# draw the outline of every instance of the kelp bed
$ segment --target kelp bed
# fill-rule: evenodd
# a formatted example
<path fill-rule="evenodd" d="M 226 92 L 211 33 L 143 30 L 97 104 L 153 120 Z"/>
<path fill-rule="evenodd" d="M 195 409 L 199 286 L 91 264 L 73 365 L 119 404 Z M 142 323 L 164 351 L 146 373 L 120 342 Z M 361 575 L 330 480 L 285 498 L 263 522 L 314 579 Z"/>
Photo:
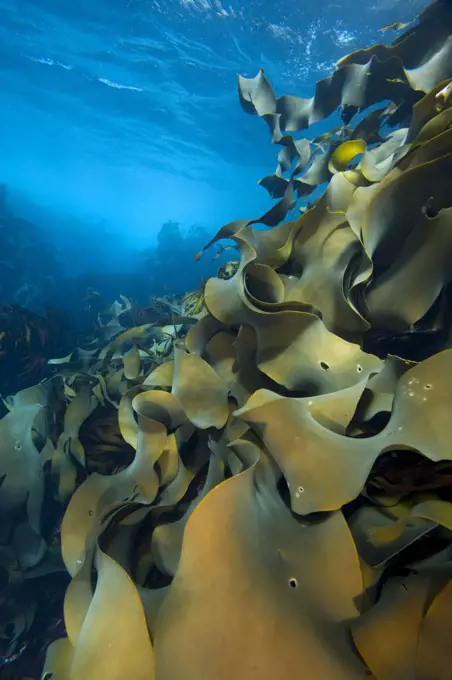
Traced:
<path fill-rule="evenodd" d="M 451 299 L 452 224 L 452 3 L 435 1 L 391 46 L 377 45 L 344 58 L 333 75 L 318 83 L 313 99 L 276 98 L 264 74 L 238 84 L 244 110 L 264 118 L 280 151 L 276 172 L 261 182 L 279 202 L 262 218 L 225 225 L 213 239 L 231 238 L 240 250 L 240 261 L 223 277 L 208 280 L 203 297 L 188 296 L 170 325 L 146 324 L 126 331 L 120 323 L 129 301 L 115 304 L 96 344 L 53 363 L 53 377 L 8 399 L 9 413 L 0 421 L 1 485 L 1 640 L 11 652 L 26 639 L 37 605 L 15 596 L 23 586 L 58 571 L 58 527 L 42 529 L 47 504 L 65 510 L 61 528 L 61 552 L 70 580 L 64 599 L 65 634 L 47 648 L 43 678 L 55 680 L 204 680 L 309 678 L 313 680 L 444 680 L 452 677 L 449 649 L 452 630 L 452 454 L 450 433 L 452 397 Z M 340 107 L 345 125 L 313 142 L 291 136 Z M 295 201 L 327 181 L 327 189 L 294 221 L 282 222 Z M 264 223 L 271 229 L 257 231 L 252 222 Z M 15 678 L 13 662 L 2 671 Z"/>

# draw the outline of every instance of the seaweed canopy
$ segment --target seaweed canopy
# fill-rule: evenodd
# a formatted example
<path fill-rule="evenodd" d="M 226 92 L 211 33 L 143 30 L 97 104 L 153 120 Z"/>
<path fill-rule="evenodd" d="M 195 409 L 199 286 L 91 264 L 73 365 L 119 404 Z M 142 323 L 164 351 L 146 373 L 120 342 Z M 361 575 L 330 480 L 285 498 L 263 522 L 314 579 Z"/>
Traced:
<path fill-rule="evenodd" d="M 1 424 L 2 512 L 11 517 L 25 508 L 19 536 L 34 536 L 36 551 L 13 542 L 24 572 L 46 562 L 39 511 L 49 480 L 39 472 L 45 459 L 50 465 L 54 492 L 67 507 L 61 529 L 62 556 L 71 579 L 64 602 L 66 636 L 49 645 L 44 669 L 55 680 L 149 679 L 164 680 L 300 678 L 307 672 L 312 680 L 415 680 L 450 678 L 449 641 L 452 630 L 452 511 L 450 430 L 452 353 L 450 331 L 452 116 L 451 85 L 452 3 L 436 2 L 421 15 L 418 22 L 389 47 L 379 45 L 347 56 L 330 78 L 320 82 L 311 100 L 275 96 L 265 76 L 240 81 L 239 92 L 245 110 L 265 118 L 279 151 L 277 172 L 261 183 L 282 200 L 262 218 L 225 225 L 211 241 L 232 237 L 241 253 L 232 277 L 209 279 L 204 291 L 206 312 L 192 323 L 183 318 L 173 321 L 174 334 L 163 355 L 158 349 L 170 329 L 151 324 L 125 329 L 119 323 L 128 301 L 112 306 L 112 318 L 104 327 L 104 345 L 63 359 L 53 379 L 16 396 Z M 348 126 L 315 144 L 290 136 L 341 105 L 347 113 Z M 295 201 L 326 180 L 327 189 L 298 220 L 280 223 Z M 90 467 L 96 417 L 108 428 L 100 459 L 95 449 Z M 113 413 L 126 446 L 119 470 L 108 468 L 108 459 L 119 455 L 118 431 L 112 424 Z M 389 99 L 392 103 L 368 114 L 354 127 L 352 111 Z M 59 407 L 64 412 L 58 433 L 50 437 L 48 417 Z M 254 230 L 253 221 L 269 225 L 268 231 Z M 397 122 L 405 125 L 386 135 L 387 126 Z"/>
<path fill-rule="evenodd" d="M 47 309 L 45 315 L 40 316 L 16 305 L 0 305 L 0 364 L 2 391 L 6 392 L 13 386 L 32 384 L 43 377 L 43 371 L 49 358 L 56 352 L 66 345 L 67 323 L 62 313 L 52 309 Z"/>

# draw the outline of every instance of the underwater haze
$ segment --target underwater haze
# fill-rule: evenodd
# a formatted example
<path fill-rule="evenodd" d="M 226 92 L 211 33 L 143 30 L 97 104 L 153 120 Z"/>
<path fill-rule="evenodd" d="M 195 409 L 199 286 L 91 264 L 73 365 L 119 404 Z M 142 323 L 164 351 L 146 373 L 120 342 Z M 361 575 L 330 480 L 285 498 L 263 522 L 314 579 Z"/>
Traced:
<path fill-rule="evenodd" d="M 256 183 L 275 163 L 266 125 L 243 113 L 237 99 L 237 75 L 252 77 L 263 67 L 278 93 L 282 91 L 306 97 L 312 96 L 315 82 L 332 72 L 335 61 L 350 51 L 382 39 L 379 27 L 392 22 L 412 20 L 424 3 L 420 0 L 360 0 L 338 0 L 223 2 L 219 0 L 83 0 L 76 2 L 53 0 L 0 0 L 0 118 L 1 152 L 0 181 L 7 183 L 17 213 L 37 222 L 71 273 L 86 270 L 87 262 L 103 271 L 131 270 L 134 251 L 153 246 L 162 223 L 172 219 L 185 227 L 201 223 L 212 234 L 224 223 L 239 217 L 252 218 L 271 206 L 271 199 Z M 107 231 L 97 230 L 100 222 Z"/>

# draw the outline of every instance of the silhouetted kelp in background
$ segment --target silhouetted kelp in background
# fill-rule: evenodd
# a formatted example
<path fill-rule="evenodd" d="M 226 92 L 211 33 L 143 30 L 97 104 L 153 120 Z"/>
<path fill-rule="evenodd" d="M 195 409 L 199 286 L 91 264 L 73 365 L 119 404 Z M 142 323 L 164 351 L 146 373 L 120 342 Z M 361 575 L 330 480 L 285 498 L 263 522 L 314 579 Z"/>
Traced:
<path fill-rule="evenodd" d="M 62 312 L 52 309 L 47 309 L 45 314 L 39 315 L 15 305 L 8 305 L 2 304 L 0 309 L 0 394 L 5 396 L 18 389 L 34 384 L 46 376 L 47 362 L 52 356 L 69 350 L 68 319 Z"/>
<path fill-rule="evenodd" d="M 7 186 L 0 183 L 0 265 L 1 269 L 0 284 L 0 298 L 2 302 L 19 306 L 35 311 L 50 301 L 55 299 L 62 273 L 59 264 L 51 247 L 46 242 L 38 228 L 30 222 L 15 215 L 9 204 Z M 60 303 L 57 298 L 55 304 Z"/>
<path fill-rule="evenodd" d="M 35 383 L 48 375 L 46 368 L 47 361 L 53 356 L 67 353 L 74 344 L 89 342 L 98 325 L 98 319 L 111 300 L 123 293 L 134 301 L 132 308 L 136 318 L 128 323 L 133 326 L 140 316 L 143 322 L 158 319 L 161 313 L 155 313 L 155 304 L 164 304 L 164 298 L 181 297 L 186 290 L 199 282 L 203 272 L 206 276 L 214 274 L 219 263 L 207 262 L 203 269 L 191 257 L 205 234 L 202 227 L 195 225 L 184 234 L 177 223 L 168 222 L 160 228 L 157 246 L 143 253 L 138 271 L 113 274 L 99 272 L 69 277 L 52 246 L 46 242 L 44 231 L 37 225 L 16 215 L 10 205 L 7 188 L 4 183 L 0 188 L 0 263 L 3 270 L 0 287 L 0 394 L 4 396 Z M 174 266 L 175 275 L 169 279 L 167 270 Z"/>
<path fill-rule="evenodd" d="M 112 272 L 106 269 L 97 261 L 90 232 L 89 240 L 82 233 L 77 246 L 86 252 L 81 260 L 86 271 L 82 273 L 73 273 L 67 262 L 77 260 L 77 253 L 57 251 L 41 221 L 48 214 L 35 207 L 37 215 L 36 223 L 19 216 L 21 211 L 20 194 L 16 196 L 12 207 L 7 187 L 4 183 L 0 187 L 0 263 L 2 270 L 0 285 L 0 298 L 3 304 L 15 305 L 36 313 L 43 313 L 47 306 L 62 308 L 70 312 L 75 326 L 82 327 L 89 308 L 82 300 L 89 289 L 100 292 L 104 305 L 121 294 L 134 299 L 141 305 L 146 305 L 149 296 L 181 295 L 197 286 L 200 280 L 216 274 L 218 263 L 207 260 L 201 264 L 193 262 L 192 255 L 208 237 L 208 230 L 199 224 L 183 229 L 179 223 L 169 221 L 163 224 L 157 234 L 156 245 L 139 252 L 125 252 L 123 259 L 123 271 Z M 92 227 L 100 244 L 104 238 L 114 242 L 103 222 Z M 65 216 L 61 215 L 59 228 L 65 230 Z M 28 206 L 26 213 L 32 213 L 33 209 Z M 52 218 L 55 222 L 58 217 L 52 214 Z"/>
<path fill-rule="evenodd" d="M 6 400 L 10 411 L 0 422 L 3 583 L 0 607 L 5 607 L 14 578 L 34 580 L 39 572 L 58 570 L 42 520 L 51 501 L 61 511 L 61 557 L 71 578 L 64 599 L 65 635 L 49 645 L 43 670 L 55 680 L 98 680 L 114 677 L 165 680 L 297 678 L 306 673 L 314 680 L 450 678 L 449 640 L 452 629 L 452 522 L 450 429 L 452 354 L 450 346 L 450 289 L 452 242 L 452 2 L 436 1 L 391 46 L 377 45 L 342 59 L 333 75 L 318 84 L 314 98 L 276 97 L 264 74 L 238 82 L 242 106 L 265 120 L 280 151 L 276 172 L 262 182 L 279 202 L 259 220 L 239 220 L 223 227 L 204 249 L 226 236 L 235 242 L 241 257 L 194 295 L 164 302 L 162 317 L 142 316 L 125 296 L 106 309 L 89 344 L 51 362 L 53 377 Z M 33 624 L 33 607 L 15 598 L 18 613 L 8 621 L 7 653 L 20 652 Z M 342 106 L 347 126 L 314 143 L 291 135 Z M 282 222 L 291 208 L 325 181 L 328 187 L 296 221 Z M 391 103 L 369 113 L 353 128 L 354 112 L 389 99 Z M 27 649 L 8 669 L 27 663 Z M 272 227 L 265 231 L 252 228 L 257 222 Z"/>

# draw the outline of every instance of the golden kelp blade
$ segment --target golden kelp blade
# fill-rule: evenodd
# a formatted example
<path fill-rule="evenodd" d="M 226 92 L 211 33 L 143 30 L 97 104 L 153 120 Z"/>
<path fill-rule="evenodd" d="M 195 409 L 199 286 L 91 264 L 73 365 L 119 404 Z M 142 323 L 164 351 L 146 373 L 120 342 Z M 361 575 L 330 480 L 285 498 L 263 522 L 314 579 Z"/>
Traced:
<path fill-rule="evenodd" d="M 347 167 L 351 160 L 366 150 L 366 143 L 362 140 L 349 140 L 351 141 L 344 142 L 338 147 L 334 151 L 329 161 L 328 167 L 331 173 L 342 171 L 343 172 Z"/>
<path fill-rule="evenodd" d="M 73 649 L 68 639 L 69 638 L 62 638 L 51 643 L 47 649 L 42 678 L 45 680 L 70 680 L 70 666 L 72 661 Z"/>
<path fill-rule="evenodd" d="M 259 678 L 290 677 L 304 665 L 309 666 L 312 679 L 364 678 L 364 669 L 349 645 L 342 622 L 356 615 L 355 600 L 362 587 L 359 563 L 345 522 L 340 512 L 313 527 L 298 524 L 282 503 L 268 473 L 268 485 L 258 486 L 256 465 L 216 488 L 200 504 L 187 524 L 180 565 L 171 589 L 160 610 L 156 624 L 155 638 L 156 672 L 160 680 L 186 678 L 249 678 L 253 674 Z M 179 656 L 169 654 L 174 647 L 181 651 Z M 182 607 L 185 615 L 179 616 Z"/>
<path fill-rule="evenodd" d="M 399 21 L 397 21 L 393 23 L 385 26 L 379 29 L 380 32 L 385 32 L 389 30 L 398 30 L 396 31 L 402 30 L 408 26 L 410 24 Z"/>
<path fill-rule="evenodd" d="M 152 680 L 154 676 L 153 652 L 146 625 L 145 617 L 141 601 L 134 585 L 123 569 L 102 551 L 98 549 L 97 556 L 98 582 L 92 604 L 82 625 L 75 648 L 70 668 L 70 678 L 83 678 L 93 680 L 104 677 L 118 680 L 127 675 L 137 680 Z M 99 646 L 105 650 L 105 654 L 99 655 Z M 126 631 L 123 623 L 127 624 Z"/>

